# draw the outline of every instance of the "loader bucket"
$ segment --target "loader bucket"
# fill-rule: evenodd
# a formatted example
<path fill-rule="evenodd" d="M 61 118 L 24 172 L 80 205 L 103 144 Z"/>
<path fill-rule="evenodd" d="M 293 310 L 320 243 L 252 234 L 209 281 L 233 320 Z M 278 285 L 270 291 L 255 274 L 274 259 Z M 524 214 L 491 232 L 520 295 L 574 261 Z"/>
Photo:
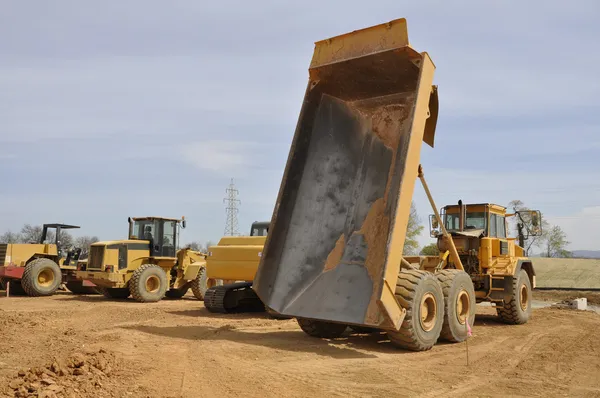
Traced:
<path fill-rule="evenodd" d="M 417 176 L 422 140 L 433 146 L 437 109 L 437 90 L 432 84 L 434 66 L 427 53 L 419 53 L 409 46 L 405 19 L 400 19 L 316 43 L 309 74 L 309 81 L 279 192 L 268 237 L 253 287 L 266 306 L 284 315 L 343 323 L 373 326 L 383 329 L 399 329 L 405 312 L 394 296 L 415 182 Z"/>

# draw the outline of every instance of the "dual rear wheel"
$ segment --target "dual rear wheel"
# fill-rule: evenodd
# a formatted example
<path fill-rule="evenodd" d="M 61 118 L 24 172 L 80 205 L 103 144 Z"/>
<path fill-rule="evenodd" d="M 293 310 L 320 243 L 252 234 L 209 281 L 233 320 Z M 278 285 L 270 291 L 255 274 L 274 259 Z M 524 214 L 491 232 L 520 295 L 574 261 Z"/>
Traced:
<path fill-rule="evenodd" d="M 473 325 L 475 314 L 475 296 L 473 284 L 468 274 L 463 271 L 453 270 L 444 270 L 435 275 L 426 271 L 416 270 L 401 271 L 398 278 L 396 288 L 396 297 L 400 304 L 407 312 L 399 331 L 387 331 L 392 344 L 413 351 L 423 351 L 431 349 L 440 337 L 451 342 L 465 341 L 468 333 L 468 325 Z M 308 319 L 298 319 L 298 323 L 303 331 L 313 337 L 332 338 L 340 337 L 347 330 L 347 325 Z M 358 333 L 373 332 L 370 328 L 351 326 Z"/>

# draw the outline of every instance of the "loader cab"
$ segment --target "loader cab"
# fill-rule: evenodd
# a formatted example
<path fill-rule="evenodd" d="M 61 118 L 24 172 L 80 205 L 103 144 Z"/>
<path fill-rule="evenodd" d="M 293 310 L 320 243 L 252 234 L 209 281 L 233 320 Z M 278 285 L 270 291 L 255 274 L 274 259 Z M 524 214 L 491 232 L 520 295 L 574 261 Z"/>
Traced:
<path fill-rule="evenodd" d="M 447 206 L 442 209 L 443 218 L 446 229 L 450 232 L 467 232 L 471 231 L 484 237 L 501 238 L 507 238 L 507 232 L 505 214 L 506 216 L 506 208 L 493 204 L 472 204 L 462 205 L 460 204 Z M 463 221 L 461 221 L 461 208 L 464 215 Z"/>
<path fill-rule="evenodd" d="M 250 236 L 267 236 L 270 224 L 270 222 L 254 222 L 251 227 L 251 231 Z"/>
<path fill-rule="evenodd" d="M 175 219 L 156 217 L 144 217 L 142 218 L 129 218 L 129 239 L 136 240 L 149 241 L 150 256 L 157 257 L 176 257 L 176 251 L 178 240 L 178 227 L 185 228 L 185 219 Z"/>

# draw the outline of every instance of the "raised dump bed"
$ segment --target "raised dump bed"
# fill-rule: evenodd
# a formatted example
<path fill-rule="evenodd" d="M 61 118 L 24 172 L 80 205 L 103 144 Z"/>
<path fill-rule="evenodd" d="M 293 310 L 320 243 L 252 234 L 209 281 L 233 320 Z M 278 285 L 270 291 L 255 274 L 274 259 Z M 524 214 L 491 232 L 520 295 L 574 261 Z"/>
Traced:
<path fill-rule="evenodd" d="M 273 215 L 271 227 L 253 288 L 265 304 L 279 313 L 297 317 L 398 330 L 405 312 L 394 296 L 423 140 L 433 147 L 438 105 L 436 87 L 432 85 L 435 66 L 427 53 L 414 50 L 409 44 L 405 19 L 398 20 L 317 42 L 309 71 L 309 81 Z"/>

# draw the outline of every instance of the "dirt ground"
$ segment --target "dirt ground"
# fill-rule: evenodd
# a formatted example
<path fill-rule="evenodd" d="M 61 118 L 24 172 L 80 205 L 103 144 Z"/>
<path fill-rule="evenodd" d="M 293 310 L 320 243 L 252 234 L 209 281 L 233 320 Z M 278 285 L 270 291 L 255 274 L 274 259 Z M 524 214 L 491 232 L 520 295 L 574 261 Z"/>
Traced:
<path fill-rule="evenodd" d="M 310 397 L 328 396 L 375 397 L 422 396 L 426 397 L 467 396 L 579 396 L 600 397 L 600 314 L 547 308 L 534 310 L 530 323 L 519 327 L 498 324 L 491 308 L 480 307 L 472 336 L 468 342 L 468 366 L 466 344 L 438 344 L 431 351 L 416 353 L 394 349 L 383 334 L 365 335 L 354 334 L 330 341 L 306 336 L 293 320 L 273 320 L 261 314 L 217 315 L 208 313 L 201 302 L 190 297 L 144 305 L 131 301 L 109 301 L 101 296 L 60 295 L 44 298 L 0 298 L 0 396 L 73 397 Z"/>

